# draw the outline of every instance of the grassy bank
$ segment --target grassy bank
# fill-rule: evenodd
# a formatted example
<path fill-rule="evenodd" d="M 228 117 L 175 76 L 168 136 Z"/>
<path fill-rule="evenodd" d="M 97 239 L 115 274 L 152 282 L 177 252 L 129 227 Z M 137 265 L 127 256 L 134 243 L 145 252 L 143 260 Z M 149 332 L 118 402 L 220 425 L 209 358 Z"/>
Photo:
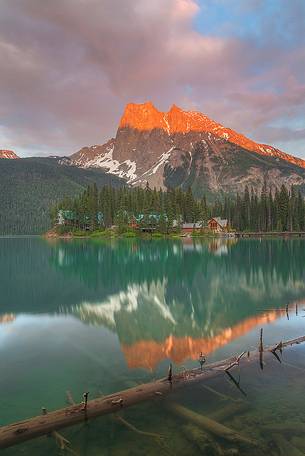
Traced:
<path fill-rule="evenodd" d="M 196 231 L 186 234 L 174 230 L 168 233 L 164 233 L 157 231 L 150 233 L 144 233 L 139 230 L 131 229 L 124 231 L 119 231 L 118 229 L 108 228 L 103 230 L 87 231 L 61 229 L 67 227 L 56 227 L 44 235 L 49 238 L 62 238 L 66 239 L 73 238 L 95 239 L 102 238 L 106 239 L 121 238 L 130 238 L 153 239 L 177 239 L 185 237 L 198 238 L 214 238 L 219 236 L 217 234 L 207 230 L 198 232 Z"/>

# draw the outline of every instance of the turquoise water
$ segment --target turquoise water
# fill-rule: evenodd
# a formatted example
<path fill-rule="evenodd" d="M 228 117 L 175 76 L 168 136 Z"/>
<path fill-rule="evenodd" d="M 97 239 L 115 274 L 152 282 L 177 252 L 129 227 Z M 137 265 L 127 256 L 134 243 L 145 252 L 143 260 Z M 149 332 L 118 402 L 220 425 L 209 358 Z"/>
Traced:
<path fill-rule="evenodd" d="M 305 334 L 305 269 L 303 240 L 216 240 L 209 242 L 171 240 L 141 241 L 48 241 L 38 238 L 0 238 L 0 426 L 41 413 L 41 406 L 50 410 L 66 405 L 66 391 L 70 390 L 76 402 L 81 401 L 83 392 L 88 391 L 91 398 L 164 376 L 171 361 L 175 371 L 198 365 L 198 357 L 201 350 L 210 361 L 257 347 L 260 327 L 264 327 L 264 342 L 268 344 Z M 64 435 L 69 437 L 76 452 L 81 455 L 110 454 L 189 454 L 213 454 L 207 445 L 199 450 L 191 428 L 190 436 L 177 417 L 172 417 L 160 403 L 137 406 L 123 415 L 147 432 L 167 433 L 166 445 L 152 438 L 134 433 L 112 418 L 102 418 L 93 423 L 63 431 Z M 300 400 L 295 399 L 302 385 L 287 391 L 286 384 L 303 376 L 302 346 L 287 353 L 290 361 L 298 366 L 294 373 L 273 359 L 262 373 L 257 365 L 243 372 L 244 383 L 249 390 L 247 400 L 252 406 L 241 419 L 237 414 L 229 418 L 237 430 L 242 424 L 249 434 L 251 426 L 262 412 L 258 405 L 269 404 L 263 408 L 268 423 L 274 419 L 274 412 L 266 413 L 273 408 L 279 417 L 283 406 L 286 414 L 302 415 Z M 200 392 L 200 411 L 204 413 L 223 404 L 200 385 L 180 392 L 177 400 L 198 409 L 198 387 Z M 52 438 L 44 438 L 3 451 L 3 454 L 59 454 Z M 209 385 L 238 397 L 244 395 L 227 379 L 222 378 Z M 258 437 L 264 440 L 270 451 L 280 455 L 276 442 L 262 434 Z M 278 400 L 289 393 L 291 407 Z M 224 445 L 225 450 L 244 451 Z M 301 443 L 295 440 L 294 445 L 300 448 Z M 184 432 L 175 432 L 181 425 Z"/>

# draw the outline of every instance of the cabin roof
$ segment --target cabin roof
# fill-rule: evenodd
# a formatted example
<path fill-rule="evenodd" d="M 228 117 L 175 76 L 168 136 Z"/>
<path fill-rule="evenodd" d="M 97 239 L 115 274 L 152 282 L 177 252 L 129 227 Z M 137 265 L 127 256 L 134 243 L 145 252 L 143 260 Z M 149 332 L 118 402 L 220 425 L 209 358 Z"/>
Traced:
<path fill-rule="evenodd" d="M 73 220 L 75 217 L 75 215 L 73 211 L 69 210 L 62 210 L 62 209 L 58 211 L 58 215 L 63 217 L 64 219 L 69 220 Z"/>
<path fill-rule="evenodd" d="M 201 228 L 202 227 L 202 223 L 200 222 L 195 222 L 191 223 L 183 223 L 182 228 L 185 229 Z"/>
<path fill-rule="evenodd" d="M 228 224 L 228 220 L 226 219 L 221 219 L 221 217 L 214 217 L 209 220 L 208 224 L 212 221 L 214 220 L 215 221 L 223 228 L 226 228 Z"/>
<path fill-rule="evenodd" d="M 168 218 L 166 214 L 154 213 L 150 213 L 146 215 L 146 217 L 148 220 L 152 220 L 159 221 L 163 214 L 164 219 L 167 220 Z M 133 218 L 140 222 L 145 218 L 145 215 L 141 213 L 140 214 L 134 215 L 130 218 Z"/>

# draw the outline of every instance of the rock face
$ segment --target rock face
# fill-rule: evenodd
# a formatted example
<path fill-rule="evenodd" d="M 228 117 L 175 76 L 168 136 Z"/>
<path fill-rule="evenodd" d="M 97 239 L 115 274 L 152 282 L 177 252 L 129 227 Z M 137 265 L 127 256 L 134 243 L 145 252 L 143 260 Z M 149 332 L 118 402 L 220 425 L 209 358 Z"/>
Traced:
<path fill-rule="evenodd" d="M 17 159 L 19 158 L 13 151 L 9 150 L 1 150 L 0 148 L 0 159 Z"/>
<path fill-rule="evenodd" d="M 63 159 L 61 163 L 84 167 L 100 167 L 111 173 L 124 178 L 132 185 L 145 185 L 147 181 L 151 187 L 192 187 L 195 193 L 199 195 L 205 192 L 215 193 L 220 191 L 229 192 L 241 191 L 246 185 L 260 189 L 265 180 L 271 187 L 278 187 L 283 183 L 290 185 L 305 186 L 305 160 L 291 156 L 271 146 L 257 143 L 236 132 L 221 125 L 199 112 L 184 111 L 174 104 L 168 112 L 159 112 L 150 101 L 143 104 L 128 104 L 121 119 L 116 136 L 105 144 L 85 147 L 67 159 Z"/>

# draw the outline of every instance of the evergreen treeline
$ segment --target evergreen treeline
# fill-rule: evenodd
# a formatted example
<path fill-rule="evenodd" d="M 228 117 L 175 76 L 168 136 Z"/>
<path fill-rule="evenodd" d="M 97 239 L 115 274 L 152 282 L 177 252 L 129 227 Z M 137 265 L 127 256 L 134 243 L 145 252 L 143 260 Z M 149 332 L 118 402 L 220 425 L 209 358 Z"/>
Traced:
<path fill-rule="evenodd" d="M 141 215 L 143 224 L 150 222 L 152 214 L 157 214 L 159 228 L 170 228 L 175 220 L 192 223 L 199 222 L 204 226 L 210 217 L 219 217 L 228 219 L 230 226 L 234 229 L 240 231 L 305 231 L 305 204 L 301 193 L 296 191 L 293 186 L 289 191 L 284 185 L 273 194 L 265 184 L 259 196 L 254 190 L 247 187 L 242 195 L 238 194 L 234 197 L 227 196 L 208 205 L 206 198 L 196 199 L 193 195 L 192 190 L 183 191 L 179 188 L 164 191 L 155 189 L 137 187 L 133 188 L 128 187 L 114 188 L 110 186 L 106 186 L 99 190 L 96 185 L 91 185 L 81 194 L 75 198 L 67 198 L 51 210 L 54 223 L 59 209 L 72 211 L 73 215 L 72 225 L 78 229 L 84 229 L 85 226 L 92 230 L 99 228 L 100 222 L 98 214 L 102 214 L 104 227 L 108 227 L 114 224 L 121 225 L 127 225 L 131 217 Z"/>
<path fill-rule="evenodd" d="M 289 190 L 283 185 L 272 194 L 265 183 L 259 196 L 256 194 L 253 189 L 245 188 L 243 195 L 238 195 L 232 200 L 226 198 L 221 206 L 221 213 L 229 220 L 232 227 L 237 230 L 242 231 L 305 231 L 305 205 L 304 200 L 300 192 L 293 187 Z"/>
<path fill-rule="evenodd" d="M 72 211 L 73 215 L 72 225 L 76 228 L 81 229 L 85 227 L 95 231 L 99 226 L 99 219 L 98 214 L 102 214 L 104 227 L 109 227 L 115 223 L 120 226 L 129 224 L 131 216 L 142 216 L 142 224 L 151 224 L 153 215 L 157 216 L 154 221 L 161 227 L 167 228 L 172 226 L 174 220 L 179 220 L 187 222 L 192 222 L 200 220 L 205 221 L 209 215 L 207 202 L 205 197 L 200 200 L 196 200 L 193 195 L 191 189 L 185 192 L 179 188 L 167 191 L 152 189 L 147 185 L 144 189 L 139 187 L 133 188 L 128 187 L 116 188 L 109 186 L 105 186 L 99 192 L 96 185 L 88 186 L 85 192 L 73 199 L 67 198 L 53 208 L 51 213 L 54 223 L 60 209 Z"/>
<path fill-rule="evenodd" d="M 104 185 L 120 186 L 125 185 L 125 181 L 99 170 L 91 169 L 83 169 L 72 166 L 62 166 L 56 159 L 46 158 L 24 158 L 16 160 L 0 159 L 0 235 L 7 235 L 42 234 L 51 228 L 49 213 L 50 206 L 56 202 L 61 200 L 66 196 L 73 197 L 86 189 L 88 184 L 96 183 L 100 189 Z"/>

